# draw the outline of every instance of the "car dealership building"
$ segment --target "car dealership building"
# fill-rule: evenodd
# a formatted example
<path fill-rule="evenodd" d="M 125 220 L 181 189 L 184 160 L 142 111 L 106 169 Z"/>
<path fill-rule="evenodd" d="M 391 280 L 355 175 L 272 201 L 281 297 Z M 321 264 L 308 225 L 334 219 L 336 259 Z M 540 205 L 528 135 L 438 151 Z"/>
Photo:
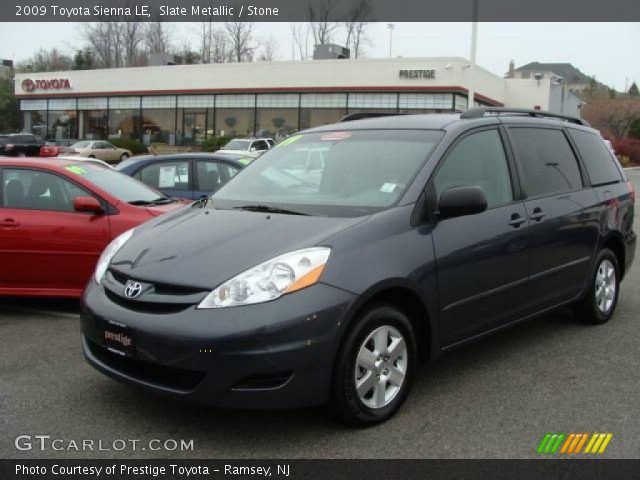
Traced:
<path fill-rule="evenodd" d="M 216 136 L 242 137 L 255 135 L 281 138 L 295 131 L 337 121 L 346 114 L 365 111 L 411 113 L 458 112 L 466 110 L 468 91 L 475 90 L 475 105 L 503 106 L 549 110 L 574 115 L 579 115 L 580 101 L 551 77 L 538 75 L 530 79 L 506 79 L 477 66 L 472 80 L 470 63 L 462 58 L 395 58 L 387 59 L 314 60 L 167 66 L 16 74 L 15 91 L 20 101 L 22 129 L 62 143 L 76 139 L 102 139 L 125 138 L 179 146 L 198 145 L 207 137 Z"/>

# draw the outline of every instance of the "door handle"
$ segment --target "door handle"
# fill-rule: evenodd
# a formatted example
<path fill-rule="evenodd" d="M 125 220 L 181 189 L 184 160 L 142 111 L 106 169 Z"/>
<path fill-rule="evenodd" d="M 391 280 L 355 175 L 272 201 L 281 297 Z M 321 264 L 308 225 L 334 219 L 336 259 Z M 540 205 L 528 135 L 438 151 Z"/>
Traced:
<path fill-rule="evenodd" d="M 540 221 L 545 215 L 546 217 L 546 212 L 541 209 L 537 206 L 533 211 L 533 213 L 528 217 L 532 220 Z"/>
<path fill-rule="evenodd" d="M 509 225 L 515 227 L 513 228 L 518 228 L 522 223 L 527 222 L 525 218 L 516 213 L 512 215 L 510 220 L 508 222 Z"/>
<path fill-rule="evenodd" d="M 20 226 L 20 223 L 10 218 L 8 218 L 0 222 L 0 227 L 16 227 Z"/>

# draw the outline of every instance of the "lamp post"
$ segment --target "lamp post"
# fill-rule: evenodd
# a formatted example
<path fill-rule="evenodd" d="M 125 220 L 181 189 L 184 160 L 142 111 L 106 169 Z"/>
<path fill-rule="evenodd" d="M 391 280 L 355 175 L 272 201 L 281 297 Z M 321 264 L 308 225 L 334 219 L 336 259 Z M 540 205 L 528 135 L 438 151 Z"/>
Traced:
<path fill-rule="evenodd" d="M 472 21 L 471 47 L 470 56 L 469 80 L 468 95 L 468 103 L 467 108 L 470 109 L 474 107 L 474 100 L 475 94 L 474 87 L 476 64 L 477 36 L 477 32 L 478 6 L 479 0 L 473 0 Z"/>
<path fill-rule="evenodd" d="M 389 58 L 393 57 L 392 56 L 392 37 L 395 26 L 393 23 L 389 23 L 388 22 L 387 27 L 389 30 Z"/>

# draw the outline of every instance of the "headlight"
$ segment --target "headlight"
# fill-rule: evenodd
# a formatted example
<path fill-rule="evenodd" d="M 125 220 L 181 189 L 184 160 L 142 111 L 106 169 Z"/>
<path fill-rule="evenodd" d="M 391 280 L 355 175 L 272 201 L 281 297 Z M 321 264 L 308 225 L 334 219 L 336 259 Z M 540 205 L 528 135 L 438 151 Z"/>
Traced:
<path fill-rule="evenodd" d="M 240 274 L 217 287 L 199 304 L 198 309 L 219 308 L 260 303 L 276 299 L 285 294 L 290 293 L 315 284 L 318 280 L 324 269 L 331 250 L 327 247 L 316 247 L 287 253 L 265 262 Z"/>
<path fill-rule="evenodd" d="M 135 229 L 130 229 L 117 237 L 111 242 L 109 244 L 105 249 L 98 260 L 94 274 L 94 280 L 99 285 L 103 277 L 106 272 L 110 262 L 115 255 L 120 249 L 129 239 L 132 235 Z"/>

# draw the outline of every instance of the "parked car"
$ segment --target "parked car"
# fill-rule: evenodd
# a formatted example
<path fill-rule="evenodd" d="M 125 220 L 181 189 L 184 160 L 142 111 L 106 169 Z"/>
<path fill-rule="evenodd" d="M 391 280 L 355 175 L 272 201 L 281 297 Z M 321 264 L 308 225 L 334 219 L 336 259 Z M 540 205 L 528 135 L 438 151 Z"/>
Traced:
<path fill-rule="evenodd" d="M 218 152 L 238 154 L 246 156 L 256 157 L 275 146 L 274 140 L 270 138 L 257 138 L 253 139 L 233 139 Z"/>
<path fill-rule="evenodd" d="M 75 160 L 26 158 L 13 160 L 6 158 L 0 160 L 2 195 L 0 212 L 0 295 L 74 297 L 78 297 L 95 268 L 97 259 L 109 242 L 123 232 L 159 215 L 177 209 L 186 203 L 169 198 L 133 179 L 99 163 L 98 159 Z"/>
<path fill-rule="evenodd" d="M 70 147 L 52 144 L 53 145 L 45 144 L 40 147 L 39 156 L 42 157 L 54 157 L 67 154 L 70 154 L 74 150 Z"/>
<path fill-rule="evenodd" d="M 40 151 L 41 146 L 45 144 L 44 140 L 40 137 L 31 134 L 23 133 L 17 133 L 15 134 L 0 134 L 0 156 L 24 157 L 27 156 L 38 156 Z"/>
<path fill-rule="evenodd" d="M 533 110 L 471 109 L 462 114 L 401 116 L 359 120 L 314 128 L 290 138 L 249 165 L 207 201 L 150 222 L 118 238 L 100 259 L 94 278 L 83 295 L 81 320 L 84 352 L 90 364 L 113 378 L 157 392 L 212 405 L 239 408 L 295 407 L 326 403 L 344 421 L 366 426 L 392 417 L 405 399 L 416 374 L 417 358 L 431 359 L 452 348 L 565 305 L 572 305 L 580 321 L 596 325 L 610 321 L 615 310 L 622 280 L 633 262 L 636 240 L 633 225 L 635 192 L 617 161 L 596 132 L 581 120 Z M 316 181 L 298 179 L 289 169 L 291 156 L 299 156 L 302 150 L 323 151 L 322 173 Z"/>
<path fill-rule="evenodd" d="M 217 190 L 254 159 L 245 155 L 219 153 L 191 153 L 168 155 L 150 155 L 134 157 L 117 165 L 116 169 L 143 182 L 147 185 L 169 196 L 195 200 L 208 196 Z"/>
<path fill-rule="evenodd" d="M 68 153 L 76 155 L 85 156 L 91 158 L 96 158 L 111 163 L 115 163 L 123 161 L 132 156 L 132 152 L 129 150 L 117 147 L 107 141 L 100 140 L 98 141 L 86 141 L 75 142 L 71 147 L 72 151 Z"/>

